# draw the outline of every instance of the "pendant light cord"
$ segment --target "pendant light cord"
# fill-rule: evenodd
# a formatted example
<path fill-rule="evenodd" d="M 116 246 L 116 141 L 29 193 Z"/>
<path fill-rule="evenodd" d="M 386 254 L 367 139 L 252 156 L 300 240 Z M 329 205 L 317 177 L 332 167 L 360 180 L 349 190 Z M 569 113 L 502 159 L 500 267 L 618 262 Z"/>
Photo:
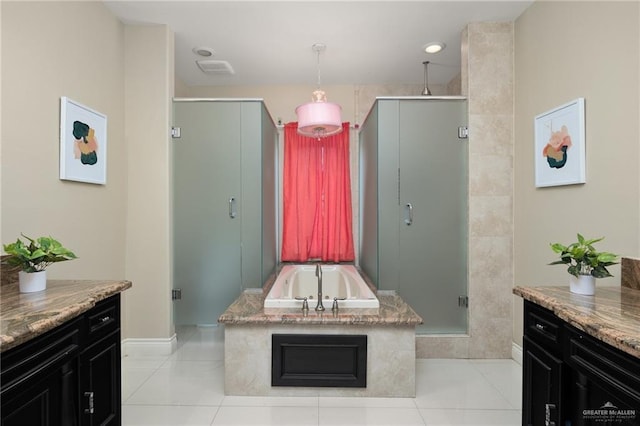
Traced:
<path fill-rule="evenodd" d="M 317 88 L 320 89 L 321 85 L 320 63 L 320 49 L 316 49 L 317 55 Z"/>
<path fill-rule="evenodd" d="M 325 50 L 326 46 L 323 44 L 317 43 L 312 46 L 313 51 L 317 53 L 317 89 L 313 92 L 312 101 L 315 102 L 326 102 L 326 96 L 324 92 L 321 88 L 321 82 L 320 59 L 320 53 Z"/>

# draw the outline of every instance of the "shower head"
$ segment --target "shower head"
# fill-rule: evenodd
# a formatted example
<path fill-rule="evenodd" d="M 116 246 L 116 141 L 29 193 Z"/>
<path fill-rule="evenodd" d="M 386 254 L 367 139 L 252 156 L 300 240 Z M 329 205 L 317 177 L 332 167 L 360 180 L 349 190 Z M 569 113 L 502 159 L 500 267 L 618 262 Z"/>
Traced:
<path fill-rule="evenodd" d="M 424 68 L 424 88 L 421 94 L 424 96 L 432 96 L 432 94 L 428 86 L 428 65 L 431 61 L 425 61 L 423 62 Z"/>

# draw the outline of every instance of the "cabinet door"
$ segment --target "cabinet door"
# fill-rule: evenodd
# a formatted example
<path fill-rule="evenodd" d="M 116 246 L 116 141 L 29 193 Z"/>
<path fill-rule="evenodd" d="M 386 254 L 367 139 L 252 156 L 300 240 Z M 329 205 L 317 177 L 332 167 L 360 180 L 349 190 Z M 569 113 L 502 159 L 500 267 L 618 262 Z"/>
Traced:
<path fill-rule="evenodd" d="M 584 426 L 596 424 L 623 426 L 638 426 L 640 422 L 640 390 L 624 389 L 616 388 L 618 384 L 610 378 L 600 378 L 591 374 L 585 374 L 581 371 L 572 370 L 568 393 L 572 396 L 571 410 L 574 426 Z"/>
<path fill-rule="evenodd" d="M 121 382 L 120 359 L 120 335 L 117 331 L 91 346 L 80 355 L 80 416 L 82 425 L 121 425 Z"/>
<path fill-rule="evenodd" d="M 400 103 L 399 124 L 400 210 L 398 215 L 399 239 L 399 293 L 416 311 L 424 320 L 424 324 L 417 328 L 418 333 L 467 333 L 467 310 L 465 304 L 459 304 L 459 298 L 467 296 L 467 179 L 467 140 L 458 138 L 458 128 L 466 125 L 466 100 L 432 100 L 428 101 L 405 101 Z"/>
<path fill-rule="evenodd" d="M 522 408 L 523 420 L 522 425 L 538 426 L 543 425 L 549 426 L 553 425 L 560 426 L 563 366 L 562 360 L 555 357 L 536 344 L 528 337 L 524 335 L 523 354 L 523 404 Z"/>
<path fill-rule="evenodd" d="M 75 360 L 72 360 L 52 370 L 46 369 L 41 373 L 36 372 L 33 378 L 14 390 L 2 394 L 2 426 L 77 426 L 76 385 L 77 376 Z"/>
<path fill-rule="evenodd" d="M 565 328 L 566 332 L 565 362 L 571 369 L 569 384 L 569 393 L 572 397 L 570 410 L 576 425 L 604 424 L 629 425 L 640 425 L 640 360 L 588 335 L 582 331 L 567 324 Z"/>
<path fill-rule="evenodd" d="M 173 275 L 174 287 L 182 289 L 182 298 L 174 303 L 174 321 L 176 325 L 193 324 L 216 324 L 218 318 L 241 292 L 241 199 L 241 104 L 237 102 L 174 102 L 174 126 L 181 128 L 181 137 L 173 140 L 173 237 L 174 248 Z"/>
<path fill-rule="evenodd" d="M 78 352 L 80 347 L 82 322 L 79 318 L 68 322 L 34 339 L 0 354 L 1 362 L 0 378 L 1 424 L 5 426 L 15 425 L 26 426 L 54 425 L 73 426 L 78 425 L 77 410 Z"/>

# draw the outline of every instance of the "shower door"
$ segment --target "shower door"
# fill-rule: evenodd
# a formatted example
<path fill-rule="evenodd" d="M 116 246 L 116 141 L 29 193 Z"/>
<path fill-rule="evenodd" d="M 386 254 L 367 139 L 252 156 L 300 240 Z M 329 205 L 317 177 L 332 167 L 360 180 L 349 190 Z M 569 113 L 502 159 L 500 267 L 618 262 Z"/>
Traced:
<path fill-rule="evenodd" d="M 399 226 L 398 293 L 424 318 L 424 324 L 417 328 L 417 333 L 450 334 L 467 333 L 467 310 L 464 302 L 467 294 L 467 164 L 468 148 L 467 139 L 458 139 L 458 128 L 467 124 L 466 100 L 457 99 L 402 101 L 399 106 L 399 212 L 397 226 Z"/>
<path fill-rule="evenodd" d="M 173 273 L 174 289 L 181 289 L 181 299 L 174 302 L 174 321 L 175 325 L 192 324 L 216 324 L 219 316 L 240 294 L 242 286 L 241 261 L 241 225 L 239 212 L 241 208 L 241 104 L 237 102 L 174 102 L 174 127 L 180 127 L 181 137 L 173 140 L 173 225 L 174 269 Z"/>

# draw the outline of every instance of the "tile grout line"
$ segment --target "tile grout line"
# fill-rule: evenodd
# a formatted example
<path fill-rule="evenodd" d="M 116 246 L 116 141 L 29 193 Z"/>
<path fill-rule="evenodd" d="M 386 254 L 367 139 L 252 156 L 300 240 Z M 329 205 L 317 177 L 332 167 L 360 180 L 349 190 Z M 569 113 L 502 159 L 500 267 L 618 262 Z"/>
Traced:
<path fill-rule="evenodd" d="M 218 414 L 219 414 L 221 407 L 222 406 L 218 406 L 214 415 L 209 424 L 209 426 L 213 426 L 213 422 L 214 423 L 216 419 Z"/>
<path fill-rule="evenodd" d="M 474 362 L 470 362 L 470 363 L 476 371 L 478 371 L 485 381 L 495 389 L 501 397 L 505 399 L 505 400 L 511 408 L 507 410 L 509 410 L 513 411 L 514 410 L 520 410 L 521 412 L 521 406 L 520 408 L 516 407 L 514 407 L 510 400 L 509 395 L 505 395 L 505 394 L 499 387 L 495 385 L 483 371 L 478 368 Z"/>
<path fill-rule="evenodd" d="M 122 405 L 136 405 L 134 404 L 128 404 L 127 402 L 133 397 L 135 393 L 139 391 L 144 384 L 146 384 L 149 380 L 160 368 L 166 361 L 165 359 L 159 366 L 155 368 L 149 369 L 147 370 L 153 370 L 136 388 L 136 389 L 132 391 L 128 397 L 123 401 L 122 400 Z M 121 368 L 121 389 L 122 387 L 123 378 L 124 370 L 123 372 Z M 121 391 L 122 393 L 122 388 Z"/>

